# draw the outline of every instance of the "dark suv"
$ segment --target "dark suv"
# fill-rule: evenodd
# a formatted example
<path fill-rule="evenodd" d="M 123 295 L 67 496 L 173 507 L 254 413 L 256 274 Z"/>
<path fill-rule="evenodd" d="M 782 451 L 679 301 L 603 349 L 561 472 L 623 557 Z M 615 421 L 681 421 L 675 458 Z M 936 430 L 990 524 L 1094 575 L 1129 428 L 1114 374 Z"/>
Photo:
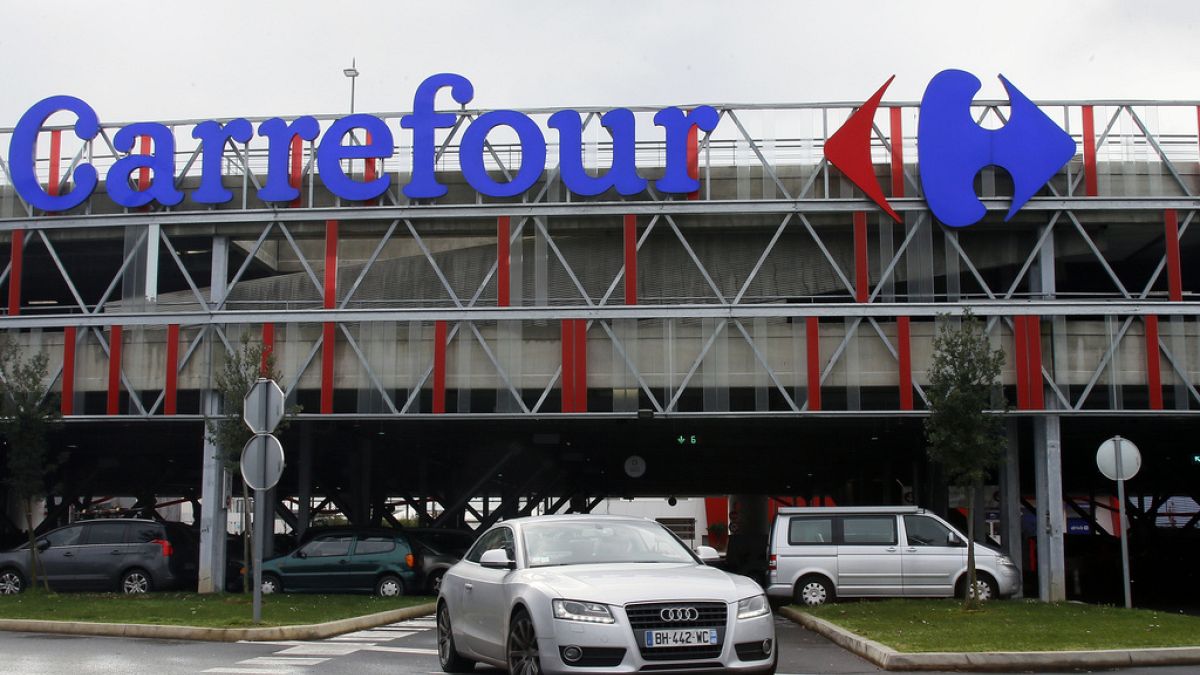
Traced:
<path fill-rule="evenodd" d="M 53 590 L 116 590 L 128 594 L 144 593 L 152 590 L 173 588 L 195 577 L 197 557 L 193 539 L 186 525 L 139 519 L 109 519 L 78 522 L 52 531 L 38 538 L 39 560 L 49 584 Z M 0 594 L 21 593 L 31 580 L 29 545 L 25 545 L 0 554 Z"/>

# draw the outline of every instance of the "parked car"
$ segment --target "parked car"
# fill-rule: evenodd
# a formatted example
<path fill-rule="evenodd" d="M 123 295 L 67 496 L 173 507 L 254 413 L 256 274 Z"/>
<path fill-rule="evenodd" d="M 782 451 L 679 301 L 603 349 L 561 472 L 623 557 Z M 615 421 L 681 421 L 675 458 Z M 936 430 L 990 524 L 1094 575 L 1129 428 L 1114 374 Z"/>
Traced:
<path fill-rule="evenodd" d="M 408 536 L 402 530 L 338 528 L 322 531 L 309 539 L 293 552 L 263 562 L 261 587 L 264 594 L 280 592 L 336 592 L 359 591 L 373 592 L 383 597 L 396 597 L 420 590 L 422 581 L 419 570 L 419 556 Z"/>
<path fill-rule="evenodd" d="M 493 526 L 478 539 L 465 558 L 445 573 L 437 602 L 436 631 L 440 665 L 445 672 L 466 672 L 479 662 L 507 669 L 509 673 L 630 672 L 649 670 L 662 673 L 706 671 L 775 673 L 776 662 L 774 621 L 765 594 L 752 580 L 710 567 L 703 561 L 716 558 L 716 550 L 701 546 L 697 556 L 662 524 L 645 519 L 617 516 L 567 515 L 515 519 Z"/>
<path fill-rule="evenodd" d="M 117 591 L 132 594 L 177 587 L 196 577 L 197 554 L 185 524 L 141 519 L 106 519 L 79 522 L 51 531 L 37 539 L 40 563 L 50 587 L 57 591 L 74 590 Z M 0 594 L 14 594 L 24 590 L 31 580 L 29 543 L 0 555 Z"/>
<path fill-rule="evenodd" d="M 438 528 L 405 528 L 404 532 L 414 541 L 420 554 L 421 573 L 425 591 L 431 595 L 437 596 L 444 573 L 461 559 L 476 539 L 476 533 L 465 530 Z"/>
<path fill-rule="evenodd" d="M 916 507 L 786 507 L 778 510 L 769 545 L 767 593 L 773 600 L 815 606 L 843 597 L 887 596 L 946 597 L 965 594 L 967 586 L 967 538 L 937 515 Z M 1019 572 L 1011 560 L 997 550 L 975 543 L 978 595 L 983 599 L 1010 596 L 1020 587 Z"/>

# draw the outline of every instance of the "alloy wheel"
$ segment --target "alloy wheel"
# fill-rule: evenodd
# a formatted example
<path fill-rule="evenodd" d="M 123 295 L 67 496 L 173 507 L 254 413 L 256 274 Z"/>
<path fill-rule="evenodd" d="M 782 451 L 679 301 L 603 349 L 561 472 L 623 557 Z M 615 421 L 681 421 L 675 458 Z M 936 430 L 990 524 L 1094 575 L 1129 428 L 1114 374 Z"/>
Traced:
<path fill-rule="evenodd" d="M 437 645 L 440 664 L 445 668 L 452 656 L 453 646 L 451 631 L 451 621 L 449 615 L 449 608 L 443 604 L 437 615 Z"/>
<path fill-rule="evenodd" d="M 508 649 L 508 663 L 510 675 L 541 675 L 540 664 L 537 640 L 532 621 L 526 613 L 519 613 L 513 619 L 509 630 Z"/>
<path fill-rule="evenodd" d="M 7 571 L 0 575 L 0 594 L 8 595 L 19 594 L 22 590 L 22 579 L 18 573 L 11 571 Z"/>
<path fill-rule="evenodd" d="M 148 592 L 150 587 L 150 583 L 149 579 L 145 573 L 137 569 L 126 574 L 122 580 L 122 589 L 125 594 L 143 594 Z"/>

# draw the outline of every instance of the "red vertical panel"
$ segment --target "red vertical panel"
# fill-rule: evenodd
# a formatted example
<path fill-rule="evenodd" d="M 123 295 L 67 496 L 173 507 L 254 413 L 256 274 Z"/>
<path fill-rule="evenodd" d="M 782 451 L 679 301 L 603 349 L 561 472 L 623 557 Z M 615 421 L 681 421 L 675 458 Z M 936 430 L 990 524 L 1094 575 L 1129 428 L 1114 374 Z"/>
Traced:
<path fill-rule="evenodd" d="M 689 177 L 699 181 L 698 133 L 698 126 L 692 125 L 689 129 L 687 144 L 687 169 Z M 687 194 L 687 200 L 698 200 L 700 195 L 699 190 Z"/>
<path fill-rule="evenodd" d="M 1149 389 L 1149 404 L 1151 409 L 1159 410 L 1163 409 L 1163 399 L 1161 379 L 1158 331 L 1158 317 L 1154 315 L 1149 315 L 1144 318 L 1145 324 L 1146 356 L 1147 384 Z"/>
<path fill-rule="evenodd" d="M 890 142 L 892 150 L 891 155 L 892 198 L 905 197 L 904 171 L 903 140 L 901 107 L 891 107 L 890 112 Z"/>
<path fill-rule="evenodd" d="M 809 411 L 817 411 L 821 410 L 820 383 L 820 376 L 819 321 L 819 317 L 806 317 L 807 365 L 809 401 Z"/>
<path fill-rule="evenodd" d="M 291 143 L 291 149 L 290 156 L 291 162 L 289 176 L 290 186 L 298 190 L 301 188 L 302 182 L 303 139 L 298 135 L 293 135 Z M 302 200 L 302 194 L 290 203 L 290 207 L 297 207 L 301 206 Z"/>
<path fill-rule="evenodd" d="M 333 412 L 335 341 L 335 323 L 326 321 L 323 326 L 321 392 L 321 414 L 329 414 Z M 338 220 L 326 220 L 324 295 L 324 309 L 332 309 L 336 308 L 338 255 Z"/>
<path fill-rule="evenodd" d="M 500 216 L 497 221 L 497 306 L 506 307 L 510 306 L 510 218 L 506 216 Z"/>
<path fill-rule="evenodd" d="M 1082 107 L 1083 121 L 1083 129 L 1082 138 L 1084 161 L 1085 183 L 1086 196 L 1097 196 L 1098 192 L 1096 153 L 1096 142 L 1093 106 L 1087 105 Z"/>
<path fill-rule="evenodd" d="M 1044 409 L 1044 391 L 1042 371 L 1040 316 L 1028 316 L 1026 320 L 1026 327 L 1029 376 L 1028 374 L 1029 390 L 1028 396 L 1030 408 L 1035 409 Z"/>
<path fill-rule="evenodd" d="M 624 258 L 625 270 L 624 279 L 625 305 L 637 305 L 637 281 L 638 277 L 637 258 L 637 216 L 628 213 L 624 218 Z"/>
<path fill-rule="evenodd" d="M 115 415 L 119 413 L 119 397 L 121 386 L 120 376 L 121 366 L 122 326 L 116 325 L 111 327 L 109 344 L 110 350 L 107 397 L 106 414 Z"/>
<path fill-rule="evenodd" d="M 574 374 L 575 360 L 574 356 L 575 342 L 574 335 L 575 325 L 574 320 L 566 319 L 561 322 L 562 337 L 561 341 L 562 357 L 561 408 L 563 413 L 576 412 L 574 404 L 575 383 Z"/>
<path fill-rule="evenodd" d="M 16 316 L 20 313 L 21 286 L 23 262 L 23 253 L 25 234 L 25 229 L 14 229 L 11 234 L 10 269 L 9 279 L 8 312 L 10 316 Z"/>
<path fill-rule="evenodd" d="M 1014 352 L 1015 362 L 1014 366 L 1016 377 L 1017 405 L 1018 409 L 1029 409 L 1028 360 L 1025 316 L 1018 315 L 1013 317 L 1014 327 Z"/>
<path fill-rule="evenodd" d="M 51 130 L 48 188 L 47 193 L 52 196 L 58 196 L 60 192 L 60 166 L 61 140 L 61 130 Z"/>
<path fill-rule="evenodd" d="M 75 326 L 66 326 L 64 330 L 64 347 L 60 409 L 63 416 L 72 415 L 73 411 L 75 368 L 77 331 Z"/>
<path fill-rule="evenodd" d="M 1166 250 L 1168 277 L 1169 299 L 1173 301 L 1182 301 L 1182 290 L 1180 253 L 1177 212 L 1173 209 L 1166 209 L 1164 216 Z"/>
<path fill-rule="evenodd" d="M 447 325 L 443 319 L 434 322 L 435 331 L 434 344 L 433 390 L 432 401 L 432 413 L 439 414 L 445 413 L 446 375 Z"/>
<path fill-rule="evenodd" d="M 270 370 L 269 362 L 274 350 L 275 342 L 275 323 L 264 323 L 262 329 L 262 335 L 263 347 L 260 368 L 260 376 L 269 378 Z"/>
<path fill-rule="evenodd" d="M 376 170 L 376 160 L 373 158 L 364 158 L 364 180 L 369 183 L 377 178 Z M 372 135 L 368 132 L 366 134 L 366 144 L 369 146 L 372 142 Z"/>
<path fill-rule="evenodd" d="M 164 395 L 164 415 L 175 415 L 177 411 L 178 357 L 179 334 L 180 328 L 178 324 L 169 324 L 167 328 L 166 345 L 166 377 Z"/>
<path fill-rule="evenodd" d="M 574 320 L 575 325 L 573 332 L 574 343 L 573 350 L 574 367 L 573 371 L 574 389 L 574 400 L 573 407 L 575 412 L 587 412 L 587 373 L 586 340 L 587 324 L 586 320 Z"/>
<path fill-rule="evenodd" d="M 903 410 L 912 410 L 914 406 L 912 379 L 911 359 L 910 324 L 909 317 L 897 317 L 897 326 L 900 407 Z"/>
<path fill-rule="evenodd" d="M 326 226 L 324 292 L 324 309 L 334 309 L 336 305 L 337 292 L 336 285 L 337 280 L 339 224 L 337 220 L 326 220 Z"/>
<path fill-rule="evenodd" d="M 855 289 L 856 302 L 866 303 L 869 295 L 867 241 L 867 221 L 865 212 L 853 212 L 853 223 L 855 259 L 855 272 L 856 276 Z"/>
<path fill-rule="evenodd" d="M 140 167 L 138 174 L 138 191 L 146 191 L 150 185 L 150 171 L 149 167 Z M 151 154 L 151 137 L 147 136 L 140 136 L 140 154 L 145 155 Z"/>
<path fill-rule="evenodd" d="M 335 322 L 323 322 L 322 332 L 323 338 L 322 347 L 321 386 L 321 399 L 320 404 L 321 414 L 333 414 L 333 409 L 335 342 Z"/>

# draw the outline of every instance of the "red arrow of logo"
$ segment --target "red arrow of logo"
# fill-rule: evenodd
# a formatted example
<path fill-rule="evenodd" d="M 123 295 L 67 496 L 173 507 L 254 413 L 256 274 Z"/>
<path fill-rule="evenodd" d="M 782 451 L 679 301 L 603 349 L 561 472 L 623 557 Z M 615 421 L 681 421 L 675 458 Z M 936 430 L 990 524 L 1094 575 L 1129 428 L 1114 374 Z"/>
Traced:
<path fill-rule="evenodd" d="M 851 115 L 849 119 L 827 140 L 824 149 L 824 155 L 827 160 L 844 173 L 850 180 L 897 222 L 903 221 L 889 204 L 876 177 L 870 151 L 870 141 L 874 115 L 884 93 L 894 79 L 893 74 L 865 104 Z"/>

